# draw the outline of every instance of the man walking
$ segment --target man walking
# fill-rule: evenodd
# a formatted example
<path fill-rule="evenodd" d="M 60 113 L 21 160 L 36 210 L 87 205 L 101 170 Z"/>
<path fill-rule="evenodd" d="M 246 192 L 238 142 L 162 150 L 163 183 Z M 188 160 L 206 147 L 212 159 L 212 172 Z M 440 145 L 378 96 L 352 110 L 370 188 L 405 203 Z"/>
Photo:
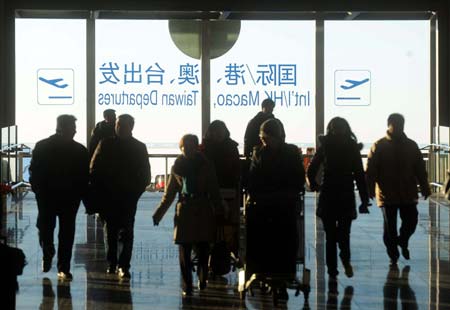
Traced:
<path fill-rule="evenodd" d="M 130 265 L 134 236 L 134 222 L 138 200 L 149 183 L 151 178 L 150 167 L 146 145 L 131 136 L 134 125 L 134 118 L 126 113 L 118 117 L 115 128 L 116 136 L 103 139 L 99 144 L 92 158 L 90 167 L 92 187 L 102 200 L 103 208 L 101 208 L 100 215 L 104 220 L 105 243 L 106 247 L 108 264 L 107 273 L 113 274 L 117 271 L 120 277 L 126 279 L 130 278 Z M 117 253 L 119 241 L 122 245 L 119 254 Z"/>
<path fill-rule="evenodd" d="M 111 109 L 106 109 L 103 113 L 104 121 L 98 122 L 92 132 L 92 133 L 89 145 L 89 154 L 91 158 L 99 142 L 103 139 L 109 137 L 113 137 L 115 134 L 115 127 L 116 117 L 115 110 Z"/>
<path fill-rule="evenodd" d="M 399 245 L 403 257 L 409 261 L 410 255 L 408 244 L 409 240 L 416 228 L 418 221 L 418 213 L 417 209 L 418 197 L 417 185 L 419 184 L 422 196 L 426 199 L 431 193 L 425 168 L 425 163 L 417 144 L 406 136 L 404 132 L 404 118 L 401 114 L 393 113 L 388 118 L 388 129 L 385 137 L 375 142 L 368 155 L 367 168 L 366 170 L 370 196 L 374 197 L 376 192 L 377 202 L 383 213 L 384 223 L 383 239 L 392 264 L 396 264 L 399 257 Z M 399 235 L 397 231 L 397 215 L 399 211 L 402 222 Z"/>
<path fill-rule="evenodd" d="M 37 227 L 39 231 L 39 241 L 43 252 L 42 271 L 47 272 L 51 269 L 52 261 L 55 251 L 53 236 L 57 217 L 59 220 L 58 249 L 57 257 L 58 277 L 63 280 L 73 280 L 70 271 L 70 264 L 75 233 L 75 221 L 81 198 L 86 194 L 89 174 L 89 162 L 87 149 L 73 140 L 76 130 L 75 117 L 71 115 L 60 115 L 57 119 L 57 126 L 55 134 L 46 139 L 39 141 L 34 149 L 30 166 L 30 181 L 37 200 L 38 210 Z"/>

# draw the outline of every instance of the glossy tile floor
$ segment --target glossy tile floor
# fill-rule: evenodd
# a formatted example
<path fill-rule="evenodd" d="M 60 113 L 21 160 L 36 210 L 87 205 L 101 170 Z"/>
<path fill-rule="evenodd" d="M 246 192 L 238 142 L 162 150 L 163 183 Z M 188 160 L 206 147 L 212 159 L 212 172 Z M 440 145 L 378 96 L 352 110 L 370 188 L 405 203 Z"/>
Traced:
<path fill-rule="evenodd" d="M 254 296 L 247 296 L 245 304 L 240 302 L 237 290 L 237 273 L 232 273 L 210 282 L 207 291 L 200 293 L 194 290 L 194 296 L 188 300 L 181 298 L 180 279 L 177 249 L 172 242 L 173 207 L 158 227 L 153 227 L 151 216 L 161 197 L 161 193 L 145 193 L 139 203 L 136 219 L 134 248 L 130 282 L 121 282 L 116 277 L 105 275 L 105 268 L 102 231 L 95 218 L 84 214 L 84 207 L 79 208 L 76 236 L 73 252 L 72 271 L 74 279 L 71 283 L 58 282 L 55 264 L 49 273 L 41 273 L 41 255 L 35 226 L 37 209 L 33 193 L 27 193 L 22 202 L 8 205 L 6 232 L 9 244 L 23 249 L 29 262 L 19 280 L 20 290 L 17 296 L 17 309 L 243 309 L 273 309 L 271 296 L 262 294 L 257 288 Z M 315 197 L 308 193 L 306 200 L 306 265 L 311 271 L 311 290 L 309 302 L 305 303 L 303 295 L 296 297 L 290 289 L 288 304 L 280 304 L 277 308 L 303 309 L 450 309 L 450 246 L 449 205 L 436 198 L 421 202 L 419 206 L 419 225 L 410 243 L 411 261 L 399 259 L 398 269 L 389 269 L 389 261 L 382 242 L 382 218 L 380 210 L 373 206 L 369 215 L 359 215 L 352 227 L 352 258 L 355 274 L 353 278 L 346 278 L 342 271 L 338 278 L 337 287 L 329 285 L 324 264 L 324 234 L 320 223 L 314 215 Z"/>

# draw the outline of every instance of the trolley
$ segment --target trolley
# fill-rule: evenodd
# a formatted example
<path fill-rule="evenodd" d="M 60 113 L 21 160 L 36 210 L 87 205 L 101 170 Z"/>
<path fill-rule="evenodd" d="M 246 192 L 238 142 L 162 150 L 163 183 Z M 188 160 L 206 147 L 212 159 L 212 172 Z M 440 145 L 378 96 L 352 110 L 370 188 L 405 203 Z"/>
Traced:
<path fill-rule="evenodd" d="M 250 198 L 244 196 L 246 201 L 241 213 L 240 230 L 240 256 L 244 263 L 238 274 L 238 289 L 241 301 L 245 300 L 247 292 L 252 296 L 255 284 L 259 285 L 263 292 L 268 292 L 272 291 L 273 303 L 277 306 L 279 297 L 276 291 L 281 287 L 295 290 L 295 296 L 299 296 L 300 290 L 304 295 L 305 302 L 307 304 L 310 290 L 310 270 L 305 267 L 305 228 L 304 221 L 305 217 L 304 208 L 304 192 L 293 198 L 293 202 L 295 205 L 295 213 L 296 231 L 298 246 L 295 255 L 296 272 L 281 273 L 256 269 L 251 266 L 254 262 L 248 259 L 247 254 L 248 247 L 247 240 L 248 229 L 253 229 L 248 227 L 252 220 L 251 209 L 253 206 Z M 270 251 L 271 245 L 267 243 L 267 251 Z M 301 271 L 301 279 L 296 275 Z"/>

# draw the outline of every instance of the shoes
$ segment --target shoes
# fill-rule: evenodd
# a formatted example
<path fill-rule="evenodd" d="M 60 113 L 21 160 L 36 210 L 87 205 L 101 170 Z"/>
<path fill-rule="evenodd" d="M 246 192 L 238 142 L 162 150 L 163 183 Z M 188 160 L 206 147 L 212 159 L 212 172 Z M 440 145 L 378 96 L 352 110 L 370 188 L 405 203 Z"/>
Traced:
<path fill-rule="evenodd" d="M 110 266 L 106 269 L 106 273 L 109 274 L 115 274 L 117 273 L 117 269 L 116 265 L 108 265 Z"/>
<path fill-rule="evenodd" d="M 205 281 L 200 281 L 199 279 L 198 284 L 198 289 L 201 290 L 205 290 L 207 286 L 207 282 Z"/>
<path fill-rule="evenodd" d="M 130 279 L 131 277 L 131 273 L 130 275 L 129 269 L 125 268 L 118 268 L 118 274 L 120 278 L 125 279 Z"/>
<path fill-rule="evenodd" d="M 185 289 L 187 290 L 182 290 L 182 296 L 184 297 L 188 297 L 192 296 L 193 292 L 192 294 L 192 289 Z"/>
<path fill-rule="evenodd" d="M 349 278 L 353 277 L 354 274 L 353 271 L 352 265 L 350 263 L 346 263 L 345 265 L 344 263 L 345 275 Z"/>
<path fill-rule="evenodd" d="M 410 254 L 409 251 L 407 247 L 401 247 L 401 253 L 403 257 L 407 260 L 411 259 L 410 258 Z"/>
<path fill-rule="evenodd" d="M 397 266 L 398 258 L 391 258 L 390 261 L 390 266 Z"/>
<path fill-rule="evenodd" d="M 46 257 L 44 256 L 42 260 L 42 270 L 43 272 L 47 272 L 51 269 L 52 265 L 52 258 L 54 257 Z"/>
<path fill-rule="evenodd" d="M 73 275 L 68 271 L 59 271 L 57 275 L 58 277 L 58 279 L 66 281 L 72 281 L 73 279 Z"/>

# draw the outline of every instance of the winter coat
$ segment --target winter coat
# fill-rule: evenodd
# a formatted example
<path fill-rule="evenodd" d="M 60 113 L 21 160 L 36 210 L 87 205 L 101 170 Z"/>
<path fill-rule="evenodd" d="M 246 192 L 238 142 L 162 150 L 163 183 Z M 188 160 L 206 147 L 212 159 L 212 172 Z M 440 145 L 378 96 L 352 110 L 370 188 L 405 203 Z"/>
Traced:
<path fill-rule="evenodd" d="M 91 160 L 90 168 L 91 176 L 91 189 L 106 202 L 110 201 L 119 200 L 124 196 L 135 197 L 135 203 L 145 190 L 151 179 L 151 173 L 147 149 L 145 144 L 132 137 L 123 138 L 115 137 L 110 137 L 102 140 L 99 144 Z M 120 213 L 120 210 L 107 209 L 108 205 L 102 210 L 106 213 Z M 116 206 L 113 208 L 118 208 L 121 206 Z"/>
<path fill-rule="evenodd" d="M 99 142 L 105 138 L 110 137 L 114 137 L 115 135 L 115 124 L 113 123 L 109 123 L 105 121 L 100 121 L 102 122 L 98 122 L 93 130 L 88 148 L 90 157 L 92 157 Z"/>
<path fill-rule="evenodd" d="M 346 218 L 356 219 L 356 207 L 354 191 L 354 181 L 355 181 L 362 201 L 368 202 L 369 198 L 365 178 L 360 152 L 360 145 L 351 139 L 345 139 L 329 135 L 319 137 L 320 145 L 317 150 L 311 161 L 307 172 L 308 178 L 311 188 L 317 188 L 316 176 L 322 164 L 323 174 L 321 182 L 319 199 L 316 214 L 318 217 Z"/>
<path fill-rule="evenodd" d="M 202 151 L 206 156 L 214 165 L 220 189 L 221 188 L 238 188 L 240 176 L 240 163 L 238 147 L 238 143 L 228 137 L 225 141 L 219 143 L 207 140 L 204 141 L 201 147 Z"/>
<path fill-rule="evenodd" d="M 368 155 L 367 166 L 366 171 L 369 189 L 371 193 L 376 193 L 377 202 L 379 206 L 417 203 L 418 199 L 418 190 L 417 185 L 420 184 L 420 190 L 423 196 L 429 196 L 431 192 L 429 185 L 423 157 L 417 144 L 412 140 L 403 134 L 398 137 L 394 137 L 387 133 L 387 135 L 376 142 L 372 147 Z"/>
<path fill-rule="evenodd" d="M 216 175 L 212 164 L 203 154 L 197 153 L 194 158 L 189 159 L 181 155 L 177 157 L 171 171 L 166 192 L 165 192 L 160 204 L 156 209 L 153 215 L 154 222 L 159 223 L 174 200 L 178 192 L 178 198 L 174 219 L 174 242 L 178 244 L 187 243 L 210 242 L 214 240 L 216 231 L 215 220 L 215 212 L 222 207 L 220 193 Z"/>
<path fill-rule="evenodd" d="M 265 194 L 269 194 L 277 192 L 289 192 L 297 194 L 303 191 L 305 182 L 305 173 L 302 158 L 296 146 L 290 144 L 282 143 L 280 149 L 275 153 L 263 146 L 255 149 L 250 166 L 249 175 L 249 181 L 248 188 L 250 195 L 256 196 Z"/>
<path fill-rule="evenodd" d="M 278 150 L 271 150 L 266 147 L 255 148 L 250 166 L 248 187 L 250 198 L 246 203 L 247 247 L 247 265 L 249 274 L 261 272 L 266 273 L 295 273 L 297 249 L 299 244 L 297 226 L 297 207 L 299 200 L 299 193 L 303 191 L 305 180 L 305 173 L 302 159 L 297 147 L 293 145 L 282 143 Z"/>
<path fill-rule="evenodd" d="M 37 143 L 33 151 L 30 167 L 30 182 L 33 190 L 38 198 L 52 198 L 61 197 L 65 199 L 74 200 L 82 198 L 85 194 L 87 190 L 89 175 L 89 161 L 87 149 L 82 145 L 72 140 L 68 140 L 57 134 L 55 134 L 47 138 L 42 140 Z"/>

